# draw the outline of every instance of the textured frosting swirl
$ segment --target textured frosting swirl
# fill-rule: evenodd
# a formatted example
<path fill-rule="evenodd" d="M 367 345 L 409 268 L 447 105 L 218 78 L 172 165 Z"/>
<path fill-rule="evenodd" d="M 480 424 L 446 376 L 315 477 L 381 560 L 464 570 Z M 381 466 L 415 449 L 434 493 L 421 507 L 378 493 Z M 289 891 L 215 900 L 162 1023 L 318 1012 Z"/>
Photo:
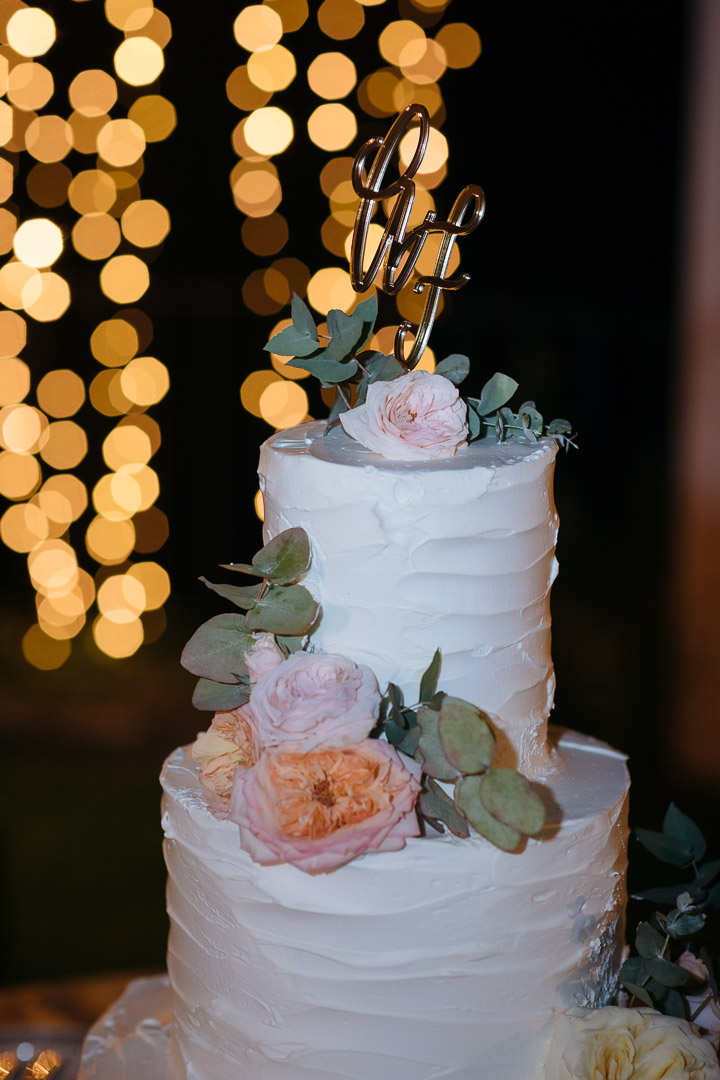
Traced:
<path fill-rule="evenodd" d="M 279 433 L 262 445 L 259 472 L 265 504 L 265 539 L 292 526 L 303 526 L 311 538 L 314 562 L 304 582 L 323 606 L 322 621 L 312 640 L 318 648 L 346 656 L 373 669 L 383 690 L 389 680 L 401 685 L 409 702 L 416 701 L 420 677 L 438 645 L 443 653 L 441 688 L 468 700 L 498 717 L 501 734 L 499 760 L 535 777 L 548 769 L 546 730 L 555 686 L 550 649 L 549 591 L 557 572 L 555 550 L 558 522 L 551 485 L 557 443 L 546 438 L 533 445 L 480 441 L 464 447 L 452 458 L 421 463 L 390 461 L 354 443 L 343 432 L 323 437 L 324 424 L 313 423 Z"/>

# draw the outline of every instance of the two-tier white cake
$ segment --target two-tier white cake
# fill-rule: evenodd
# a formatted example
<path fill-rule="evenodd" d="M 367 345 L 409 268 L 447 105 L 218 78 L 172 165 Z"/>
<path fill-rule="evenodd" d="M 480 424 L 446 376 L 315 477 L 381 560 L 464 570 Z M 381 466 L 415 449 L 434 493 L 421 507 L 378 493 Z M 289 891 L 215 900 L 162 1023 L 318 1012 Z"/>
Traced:
<path fill-rule="evenodd" d="M 368 854 L 329 873 L 307 874 L 291 865 L 258 866 L 241 848 L 236 824 L 211 816 L 201 795 L 196 766 L 184 750 L 171 756 L 163 773 L 170 937 L 169 968 L 175 1018 L 169 1077 L 178 1080 L 542 1080 L 547 1020 L 570 1005 L 603 1005 L 615 989 L 622 948 L 625 898 L 627 772 L 622 755 L 586 737 L 546 728 L 555 690 L 550 650 L 549 591 L 554 578 L 557 522 L 552 493 L 555 441 L 499 444 L 483 439 L 438 462 L 396 462 L 370 452 L 340 433 L 323 437 L 323 423 L 281 432 L 262 446 L 260 465 L 267 539 L 292 526 L 303 526 L 312 542 L 312 567 L 304 583 L 322 605 L 322 618 L 311 647 L 340 654 L 374 669 L 382 688 L 391 679 L 416 701 L 419 679 L 438 646 L 442 651 L 441 688 L 494 714 L 501 764 L 512 765 L 532 779 L 547 808 L 546 828 L 514 854 L 498 850 L 479 835 L 416 837 L 401 851 Z"/>

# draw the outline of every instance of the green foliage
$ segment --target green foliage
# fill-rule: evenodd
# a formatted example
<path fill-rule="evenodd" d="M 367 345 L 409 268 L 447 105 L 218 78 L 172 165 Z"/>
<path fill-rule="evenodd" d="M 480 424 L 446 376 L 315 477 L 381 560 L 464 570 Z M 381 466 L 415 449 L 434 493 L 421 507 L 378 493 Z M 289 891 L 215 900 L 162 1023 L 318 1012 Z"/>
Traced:
<path fill-rule="evenodd" d="M 186 669 L 200 677 L 193 696 L 193 702 L 197 709 L 215 711 L 235 708 L 248 700 L 249 692 L 244 654 L 253 644 L 253 632 L 262 631 L 276 635 L 278 644 L 286 656 L 301 647 L 303 638 L 316 625 L 320 615 L 319 606 L 307 589 L 298 583 L 310 568 L 311 556 L 309 540 L 303 528 L 291 528 L 277 535 L 255 555 L 250 563 L 229 563 L 224 568 L 262 578 L 260 583 L 248 586 L 213 583 L 204 578 L 199 579 L 210 589 L 247 613 L 227 613 L 213 617 L 195 632 L 183 651 L 181 662 Z"/>
<path fill-rule="evenodd" d="M 720 907 L 720 889 L 716 880 L 720 872 L 720 860 L 701 862 L 707 851 L 705 836 L 694 821 L 671 803 L 665 816 L 662 832 L 635 828 L 636 837 L 652 855 L 662 862 L 683 870 L 692 869 L 692 878 L 674 886 L 650 887 L 635 895 L 635 898 L 673 906 L 668 912 L 654 911 L 651 919 L 639 923 L 635 938 L 636 955 L 629 957 L 621 969 L 620 978 L 627 991 L 641 1002 L 669 1015 L 693 1019 L 693 1007 L 688 1001 L 688 996 L 703 998 L 701 1009 L 707 1001 L 718 996 L 717 970 L 714 958 L 696 938 L 706 931 L 708 914 Z M 688 950 L 706 965 L 707 979 L 699 980 L 677 964 L 680 955 Z"/>
<path fill-rule="evenodd" d="M 467 356 L 460 354 L 452 354 L 439 362 L 436 366 L 435 373 L 444 376 L 456 386 L 463 382 L 470 372 L 470 361 Z"/>
<path fill-rule="evenodd" d="M 489 716 L 475 705 L 437 690 L 441 666 L 441 651 L 437 649 L 428 667 L 421 677 L 419 702 L 412 707 L 406 706 L 402 689 L 391 683 L 381 703 L 379 730 L 402 752 L 415 757 L 423 768 L 423 788 L 418 805 L 419 814 L 433 828 L 441 831 L 445 827 L 458 836 L 468 836 L 467 823 L 492 843 L 506 851 L 516 851 L 525 836 L 534 835 L 542 829 L 545 819 L 545 806 L 527 781 L 512 769 L 492 767 L 496 742 Z M 440 783 L 455 784 L 454 797 L 444 790 Z"/>
<path fill-rule="evenodd" d="M 495 438 L 498 442 L 515 441 L 535 443 L 539 437 L 546 435 L 554 437 L 561 446 L 575 445 L 571 424 L 567 420 L 557 419 L 546 425 L 533 400 L 524 402 L 515 414 L 507 404 L 519 386 L 514 379 L 501 373 L 495 373 L 482 388 L 480 399 L 468 398 L 468 421 L 470 441 L 480 438 Z"/>

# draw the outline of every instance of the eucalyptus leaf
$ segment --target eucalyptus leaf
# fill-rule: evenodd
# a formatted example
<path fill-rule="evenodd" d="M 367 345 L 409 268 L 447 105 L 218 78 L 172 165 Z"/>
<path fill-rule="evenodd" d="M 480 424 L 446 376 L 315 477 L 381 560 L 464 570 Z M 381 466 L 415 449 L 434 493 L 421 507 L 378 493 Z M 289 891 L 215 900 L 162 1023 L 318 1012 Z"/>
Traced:
<path fill-rule="evenodd" d="M 700 948 L 700 955 L 708 971 L 710 987 L 716 999 L 720 995 L 720 991 L 715 967 L 715 963 L 706 946 L 702 945 Z"/>
<path fill-rule="evenodd" d="M 252 565 L 238 562 L 234 562 L 229 564 L 220 564 L 220 568 L 236 572 L 239 572 L 257 577 L 263 575 L 259 575 L 257 570 Z"/>
<path fill-rule="evenodd" d="M 481 433 L 483 426 L 480 416 L 471 400 L 468 400 L 467 405 L 468 405 L 467 416 L 469 441 L 475 440 Z"/>
<path fill-rule="evenodd" d="M 461 699 L 446 695 L 441 705 L 438 720 L 438 732 L 445 759 L 462 774 L 477 774 L 485 771 L 490 767 L 495 751 L 495 737 L 487 721 L 487 715 L 473 705 Z M 486 807 L 493 813 L 492 808 Z"/>
<path fill-rule="evenodd" d="M 306 304 L 296 293 L 293 293 L 291 304 L 291 315 L 293 323 L 300 331 L 317 340 L 317 330 L 313 316 Z"/>
<path fill-rule="evenodd" d="M 687 842 L 669 835 L 651 830 L 636 828 L 635 833 L 638 839 L 655 857 L 664 862 L 680 867 L 689 866 L 693 860 L 692 849 Z"/>
<path fill-rule="evenodd" d="M 708 890 L 706 899 L 703 902 L 703 909 L 707 912 L 715 911 L 720 909 L 720 882 L 716 882 Z"/>
<path fill-rule="evenodd" d="M 483 783 L 480 789 L 480 796 L 484 806 L 494 817 L 516 831 L 529 836 L 540 832 L 545 822 L 545 806 L 528 781 L 512 768 L 496 768 L 487 773 L 483 778 Z"/>
<path fill-rule="evenodd" d="M 457 386 L 463 382 L 470 372 L 470 361 L 467 356 L 460 354 L 452 354 L 442 360 L 436 365 L 435 374 L 441 375 Z"/>
<path fill-rule="evenodd" d="M 200 678 L 194 690 L 192 701 L 195 708 L 202 711 L 229 711 L 248 702 L 250 694 L 249 689 L 245 684 L 230 685 L 217 682 L 204 678 Z"/>
<path fill-rule="evenodd" d="M 247 627 L 252 630 L 260 630 L 285 636 L 297 636 L 309 633 L 319 614 L 319 605 L 303 585 L 291 585 L 284 587 L 270 587 L 249 611 L 246 617 Z"/>
<path fill-rule="evenodd" d="M 649 922 L 641 922 L 638 926 L 635 939 L 635 947 L 640 956 L 647 959 L 661 956 L 665 945 L 665 938 Z"/>
<path fill-rule="evenodd" d="M 328 416 L 326 434 L 339 421 L 339 417 L 350 409 L 351 384 L 348 382 L 336 385 L 336 390 L 330 412 Z"/>
<path fill-rule="evenodd" d="M 569 435 L 572 431 L 572 425 L 568 420 L 557 418 L 549 423 L 546 430 L 549 435 Z"/>
<path fill-rule="evenodd" d="M 669 904 L 673 904 L 676 900 L 678 889 L 691 888 L 694 883 L 684 883 L 683 885 L 663 886 L 647 888 L 632 894 L 633 899 L 649 901 L 654 903 Z"/>
<path fill-rule="evenodd" d="M 487 776 L 467 776 L 458 781 L 455 790 L 455 803 L 474 829 L 499 848 L 508 852 L 516 850 L 522 839 L 522 834 L 499 821 L 487 811 L 481 798 L 481 790 Z"/>
<path fill-rule="evenodd" d="M 692 854 L 692 859 L 697 862 L 703 858 L 707 849 L 706 841 L 702 832 L 693 820 L 678 809 L 675 804 L 671 803 L 667 810 L 663 824 L 663 833 L 685 845 L 689 848 Z"/>
<path fill-rule="evenodd" d="M 394 683 L 388 682 L 387 693 L 392 705 L 396 710 L 400 711 L 404 704 L 404 695 L 402 689 Z"/>
<path fill-rule="evenodd" d="M 690 986 L 694 981 L 693 976 L 682 968 L 668 960 L 658 957 L 645 959 L 645 969 L 650 976 L 666 987 Z"/>
<path fill-rule="evenodd" d="M 402 739 L 397 745 L 399 750 L 409 757 L 414 757 L 418 747 L 420 735 L 420 729 L 417 725 L 404 732 Z"/>
<path fill-rule="evenodd" d="M 689 937 L 701 931 L 704 927 L 706 920 L 705 914 L 699 913 L 679 913 L 676 915 L 670 914 L 667 921 L 667 931 L 675 938 Z"/>
<path fill-rule="evenodd" d="M 398 747 L 408 733 L 406 729 L 397 725 L 392 719 L 385 722 L 383 729 L 387 739 L 392 745 Z"/>
<path fill-rule="evenodd" d="M 682 993 L 675 989 L 671 989 L 666 997 L 664 1005 L 664 1014 L 683 1019 L 687 1018 L 685 1006 L 685 999 Z"/>
<path fill-rule="evenodd" d="M 417 723 L 420 730 L 420 735 L 416 757 L 421 763 L 425 772 L 430 776 L 440 780 L 450 781 L 454 780 L 461 774 L 446 760 L 439 737 L 438 726 L 439 713 L 424 705 L 417 712 Z"/>
<path fill-rule="evenodd" d="M 311 551 L 307 533 L 301 527 L 293 527 L 278 534 L 272 539 L 253 557 L 252 564 L 262 577 L 270 579 L 273 583 L 283 585 L 294 583 L 306 574 L 311 565 Z"/>
<path fill-rule="evenodd" d="M 434 781 L 430 778 L 427 789 L 421 792 L 419 803 L 421 813 L 434 820 L 443 822 L 453 834 L 461 838 L 468 838 L 470 830 L 467 821 L 458 811 L 452 798 Z"/>
<path fill-rule="evenodd" d="M 377 292 L 373 294 L 357 305 L 352 314 L 355 319 L 359 318 L 361 321 L 361 334 L 355 346 L 355 351 L 358 352 L 365 348 L 372 336 L 378 312 L 378 301 Z"/>
<path fill-rule="evenodd" d="M 301 651 L 304 638 L 304 635 L 277 635 L 276 640 L 281 649 L 290 654 Z"/>
<path fill-rule="evenodd" d="M 641 983 L 647 975 L 645 967 L 646 960 L 641 957 L 637 956 L 632 956 L 625 961 L 620 970 L 619 977 L 625 983 L 628 979 L 635 983 Z"/>
<path fill-rule="evenodd" d="M 543 417 L 537 409 L 534 402 L 529 401 L 524 403 L 519 407 L 517 415 L 519 421 L 523 426 L 527 425 L 528 430 L 534 435 L 541 435 L 543 427 Z"/>
<path fill-rule="evenodd" d="M 626 989 L 633 997 L 638 999 L 650 1008 L 655 1008 L 655 1003 L 653 999 L 646 989 L 630 981 L 623 979 L 622 982 Z"/>
<path fill-rule="evenodd" d="M 518 383 L 509 376 L 496 372 L 486 383 L 483 387 L 476 407 L 478 412 L 482 416 L 486 416 L 497 411 L 508 402 L 518 388 Z"/>
<path fill-rule="evenodd" d="M 252 608 L 256 603 L 259 597 L 262 586 L 260 584 L 244 587 L 221 583 L 216 584 L 201 576 L 199 580 L 203 582 L 207 588 L 239 607 L 245 610 Z"/>
<path fill-rule="evenodd" d="M 705 863 L 698 868 L 696 883 L 702 886 L 709 884 L 720 872 L 720 860 L 713 860 Z"/>
<path fill-rule="evenodd" d="M 332 309 L 328 312 L 327 323 L 330 341 L 325 350 L 325 354 L 329 360 L 345 363 L 352 358 L 363 336 L 363 316 L 359 308 L 363 305 L 358 305 L 358 309 L 349 315 L 338 309 Z"/>
<path fill-rule="evenodd" d="M 427 702 L 431 700 L 436 692 L 438 679 L 441 666 L 441 650 L 437 648 L 428 667 L 422 675 L 420 685 L 420 702 Z"/>
<path fill-rule="evenodd" d="M 332 358 L 327 356 L 329 346 L 316 356 L 302 358 L 298 356 L 288 361 L 288 365 L 306 370 L 319 379 L 324 386 L 332 386 L 346 381 L 358 371 L 356 360 L 351 360 L 346 363 L 339 362 Z"/>
<path fill-rule="evenodd" d="M 182 667 L 196 675 L 219 682 L 232 683 L 236 681 L 233 672 L 246 673 L 244 653 L 252 644 L 253 640 L 247 629 L 245 617 L 237 613 L 230 612 L 215 616 L 200 626 L 191 637 L 184 649 L 181 658 Z"/>

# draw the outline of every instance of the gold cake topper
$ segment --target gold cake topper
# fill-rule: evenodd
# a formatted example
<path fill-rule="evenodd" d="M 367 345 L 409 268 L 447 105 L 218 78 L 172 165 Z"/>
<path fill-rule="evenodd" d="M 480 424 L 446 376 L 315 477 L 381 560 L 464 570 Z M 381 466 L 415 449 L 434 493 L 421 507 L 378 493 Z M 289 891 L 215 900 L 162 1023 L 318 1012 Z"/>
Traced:
<path fill-rule="evenodd" d="M 354 290 L 359 293 L 366 292 L 384 266 L 380 288 L 388 295 L 395 295 L 408 283 L 430 232 L 442 235 L 432 275 L 419 277 L 413 291 L 420 294 L 428 289 L 419 326 L 403 320 L 397 331 L 394 343 L 394 356 L 406 370 L 413 370 L 427 345 L 436 316 L 442 290 L 456 291 L 467 283 L 469 275 L 465 273 L 453 278 L 445 277 L 452 251 L 458 238 L 474 231 L 484 216 L 485 198 L 482 188 L 473 184 L 466 185 L 455 200 L 447 220 L 438 220 L 435 211 L 429 211 L 420 225 L 406 231 L 415 198 L 415 184 L 413 180 L 425 155 L 430 133 L 430 121 L 427 109 L 422 104 L 411 104 L 402 111 L 383 138 L 374 137 L 366 141 L 355 156 L 352 173 L 353 188 L 360 199 L 353 230 L 351 253 L 351 279 Z M 383 188 L 382 183 L 387 168 L 405 134 L 415 120 L 419 120 L 418 141 L 412 159 L 399 178 Z M 380 242 L 366 270 L 364 266 L 368 230 L 377 203 L 396 196 Z M 415 338 L 409 356 L 405 356 L 405 340 L 411 331 Z"/>

